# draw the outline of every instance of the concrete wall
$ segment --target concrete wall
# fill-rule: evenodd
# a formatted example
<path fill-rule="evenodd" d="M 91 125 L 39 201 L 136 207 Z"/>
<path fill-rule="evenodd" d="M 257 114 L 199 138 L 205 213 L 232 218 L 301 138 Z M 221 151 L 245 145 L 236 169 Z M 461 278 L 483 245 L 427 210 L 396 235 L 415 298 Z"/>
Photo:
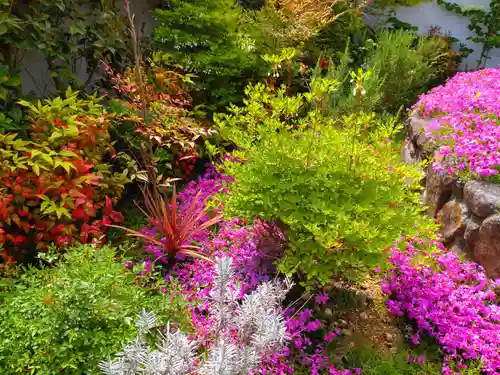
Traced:
<path fill-rule="evenodd" d="M 449 32 L 454 37 L 458 39 L 470 48 L 474 50 L 463 63 L 460 70 L 471 70 L 477 68 L 477 61 L 483 47 L 466 39 L 474 34 L 468 29 L 469 19 L 458 15 L 453 12 L 448 11 L 442 6 L 437 4 L 436 0 L 432 0 L 413 7 L 400 7 L 396 12 L 396 18 L 402 21 L 419 27 L 419 32 L 423 34 L 427 33 L 430 28 L 434 26 L 440 26 L 443 33 Z M 452 0 L 456 3 L 465 6 L 479 6 L 488 8 L 490 0 Z M 500 49 L 495 49 L 490 52 L 490 58 L 487 62 L 488 67 L 500 67 Z M 376 17 L 368 17 L 368 22 L 374 25 L 377 21 Z"/>

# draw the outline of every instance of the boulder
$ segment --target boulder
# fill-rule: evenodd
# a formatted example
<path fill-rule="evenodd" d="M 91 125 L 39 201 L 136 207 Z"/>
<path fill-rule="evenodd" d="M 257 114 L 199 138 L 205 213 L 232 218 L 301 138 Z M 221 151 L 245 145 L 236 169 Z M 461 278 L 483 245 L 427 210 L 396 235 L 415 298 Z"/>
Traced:
<path fill-rule="evenodd" d="M 469 211 L 467 207 L 464 203 L 453 200 L 446 203 L 438 213 L 437 216 L 437 220 L 440 225 L 443 236 L 443 241 L 445 244 L 449 244 L 454 241 L 455 238 L 459 237 L 463 237 L 466 228 L 469 215 Z"/>
<path fill-rule="evenodd" d="M 477 242 L 475 244 L 473 252 L 474 257 L 484 268 L 488 277 L 495 279 L 500 277 L 500 215 L 493 215 L 484 220 L 479 230 Z"/>
<path fill-rule="evenodd" d="M 457 180 L 453 183 L 452 188 L 452 194 L 455 199 L 462 200 L 463 198 L 463 193 L 465 184 L 464 182 L 460 180 Z"/>
<path fill-rule="evenodd" d="M 410 116 L 407 121 L 407 131 L 409 143 L 413 146 L 412 157 L 417 160 L 421 160 L 426 159 L 429 155 L 430 157 L 431 151 L 435 148 L 435 144 L 432 139 L 428 138 L 425 133 L 425 128 L 429 122 L 429 119 L 421 118 L 418 112 L 414 111 Z"/>
<path fill-rule="evenodd" d="M 465 241 L 463 237 L 461 236 L 456 236 L 453 240 L 453 241 L 449 247 L 449 248 L 453 253 L 465 256 L 468 254 L 467 250 L 467 246 Z"/>
<path fill-rule="evenodd" d="M 479 235 L 479 230 L 481 226 L 483 220 L 475 215 L 472 214 L 467 223 L 466 228 L 464 234 L 464 239 L 470 254 L 472 254 Z"/>
<path fill-rule="evenodd" d="M 411 140 L 416 141 L 416 140 L 422 133 L 425 134 L 425 126 L 426 126 L 428 122 L 429 121 L 419 116 L 418 112 L 413 112 L 408 119 L 408 135 Z"/>
<path fill-rule="evenodd" d="M 500 211 L 500 185 L 485 181 L 472 180 L 466 183 L 464 189 L 464 201 L 474 214 L 481 218 L 485 218 Z"/>
<path fill-rule="evenodd" d="M 452 187 L 454 180 L 451 176 L 439 173 L 435 171 L 431 164 L 429 166 L 427 172 L 425 194 L 425 199 L 424 203 L 428 206 L 428 215 L 435 218 L 437 214 L 449 199 L 452 192 Z"/>
<path fill-rule="evenodd" d="M 418 159 L 415 156 L 415 154 L 413 150 L 412 152 L 413 147 L 411 143 L 407 143 L 402 147 L 401 152 L 401 157 L 402 161 L 406 164 L 414 164 L 418 163 Z"/>

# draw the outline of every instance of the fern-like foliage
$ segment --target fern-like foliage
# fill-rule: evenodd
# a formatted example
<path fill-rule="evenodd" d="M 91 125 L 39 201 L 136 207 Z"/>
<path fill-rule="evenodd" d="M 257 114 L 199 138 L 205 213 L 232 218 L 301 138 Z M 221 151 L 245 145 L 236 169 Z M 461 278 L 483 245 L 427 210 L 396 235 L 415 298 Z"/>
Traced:
<path fill-rule="evenodd" d="M 142 310 L 136 321 L 139 334 L 133 342 L 124 347 L 123 352 L 119 353 L 114 360 L 101 363 L 100 368 L 104 375 L 186 375 L 194 373 L 202 375 L 245 375 L 257 367 L 264 355 L 271 354 L 282 349 L 288 339 L 281 304 L 291 286 L 288 280 L 284 282 L 276 281 L 261 284 L 254 292 L 244 297 L 242 301 L 237 300 L 237 291 L 231 258 L 217 258 L 215 266 L 215 275 L 211 292 L 211 306 L 210 313 L 214 319 L 213 331 L 214 343 L 208 346 L 209 350 L 206 360 L 198 361 L 198 344 L 180 331 L 173 332 L 168 323 L 164 334 L 159 332 L 159 339 L 156 348 L 151 348 L 145 337 L 157 323 L 155 315 Z"/>

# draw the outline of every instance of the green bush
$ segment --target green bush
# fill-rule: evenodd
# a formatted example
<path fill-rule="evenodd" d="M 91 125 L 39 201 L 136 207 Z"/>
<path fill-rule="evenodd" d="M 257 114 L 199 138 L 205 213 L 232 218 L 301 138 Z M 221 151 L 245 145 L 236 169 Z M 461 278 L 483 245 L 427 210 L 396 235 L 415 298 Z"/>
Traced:
<path fill-rule="evenodd" d="M 54 88 L 59 92 L 63 92 L 68 85 L 84 89 L 95 80 L 94 76 L 103 61 L 116 68 L 121 67 L 130 57 L 130 51 L 127 45 L 125 19 L 119 15 L 119 0 L 68 0 L 20 1 L 0 0 L 0 36 L 2 40 L 2 47 L 0 51 L 0 106 L 4 100 L 13 102 L 20 93 L 22 64 L 26 49 L 33 52 L 46 62 L 52 82 L 42 82 L 33 70 L 30 75 L 42 95 L 53 94 Z M 87 66 L 87 76 L 81 80 L 82 66 Z"/>
<path fill-rule="evenodd" d="M 211 104 L 221 108 L 233 101 L 238 101 L 249 78 L 260 76 L 267 72 L 267 68 L 259 53 L 259 43 L 264 40 L 261 36 L 261 32 L 258 26 L 234 0 L 171 0 L 167 9 L 159 9 L 155 11 L 158 21 L 154 34 L 154 38 L 159 48 L 171 54 L 173 59 L 198 76 L 197 82 L 203 98 Z"/>
<path fill-rule="evenodd" d="M 345 367 L 350 368 L 362 368 L 363 375 L 441 375 L 443 372 L 443 357 L 441 352 L 435 344 L 423 343 L 417 346 L 413 345 L 409 347 L 406 345 L 399 347 L 397 353 L 392 354 L 385 351 L 381 351 L 379 347 L 374 347 L 372 342 L 363 340 L 356 342 L 356 348 L 349 349 L 342 361 Z M 481 375 L 481 370 L 480 360 L 471 361 L 465 368 L 464 363 L 448 359 L 447 364 L 452 369 L 454 374 L 459 373 L 463 375 Z"/>
<path fill-rule="evenodd" d="M 429 221 L 420 214 L 418 186 L 421 175 L 416 166 L 406 166 L 401 162 L 398 147 L 386 139 L 392 136 L 398 129 L 374 119 L 373 115 L 358 113 L 344 118 L 345 128 L 338 129 L 331 118 L 322 115 L 321 111 L 310 109 L 311 104 L 321 107 L 321 98 L 335 86 L 334 82 L 312 81 L 313 93 L 286 98 L 283 90 L 273 95 L 260 84 L 248 90 L 249 97 L 244 108 L 233 108 L 231 114 L 216 117 L 222 135 L 234 141 L 241 149 L 235 155 L 239 161 L 228 160 L 225 165 L 226 172 L 233 178 L 225 207 L 225 214 L 252 219 L 257 216 L 270 221 L 279 221 L 288 228 L 289 249 L 281 261 L 281 270 L 287 273 L 297 271 L 307 277 L 305 283 L 313 281 L 327 283 L 334 274 L 357 278 L 367 267 L 383 263 L 383 251 L 403 233 L 409 234 Z"/>
<path fill-rule="evenodd" d="M 438 36 L 420 37 L 403 30 L 380 30 L 374 40 L 368 39 L 365 46 L 366 54 L 363 66 L 372 72 L 371 77 L 365 81 L 364 86 L 365 92 L 361 108 L 367 113 L 375 111 L 380 113 L 385 111 L 395 113 L 412 105 L 417 99 L 419 94 L 427 91 L 437 82 L 444 80 L 456 71 L 458 57 L 451 49 L 447 39 Z M 338 79 L 344 77 L 344 87 L 330 98 L 330 114 L 348 113 L 354 110 L 356 105 L 355 99 L 352 94 L 353 86 L 348 83 L 349 77 L 346 73 L 350 68 L 349 64 L 351 60 L 351 48 L 347 48 L 339 63 L 332 66 L 326 77 L 330 79 Z"/>
<path fill-rule="evenodd" d="M 363 369 L 363 374 L 370 375 L 437 375 L 442 374 L 442 365 L 439 358 L 430 358 L 424 355 L 420 356 L 406 350 L 401 350 L 396 354 L 392 355 L 388 353 L 377 352 L 377 348 L 372 347 L 367 344 L 363 344 L 356 349 L 351 350 L 347 355 L 347 362 L 350 368 L 357 367 Z"/>
<path fill-rule="evenodd" d="M 2 310 L 2 323 L 0 327 L 0 373 L 7 375 L 28 373 L 48 375 L 54 374 L 99 374 L 98 363 L 121 349 L 123 343 L 132 340 L 137 333 L 133 323 L 136 316 L 143 308 L 160 314 L 161 320 L 165 322 L 181 309 L 180 299 L 171 299 L 172 296 L 152 294 L 145 288 L 134 284 L 136 274 L 127 270 L 122 264 L 115 262 L 115 253 L 111 247 L 95 248 L 91 246 L 80 246 L 70 250 L 62 263 L 53 268 L 40 270 L 30 269 L 7 295 L 0 305 Z"/>

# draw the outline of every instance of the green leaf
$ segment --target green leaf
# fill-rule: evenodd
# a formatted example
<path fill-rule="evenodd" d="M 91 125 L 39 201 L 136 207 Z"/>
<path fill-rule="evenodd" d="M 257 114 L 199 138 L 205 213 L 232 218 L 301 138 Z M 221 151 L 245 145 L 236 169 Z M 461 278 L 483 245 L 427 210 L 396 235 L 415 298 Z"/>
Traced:
<path fill-rule="evenodd" d="M 44 153 L 40 153 L 39 157 L 45 161 L 47 163 L 52 166 L 54 163 L 54 161 L 48 154 Z"/>
<path fill-rule="evenodd" d="M 61 150 L 63 151 L 59 151 L 59 155 L 61 156 L 70 157 L 76 157 L 74 158 L 78 157 L 78 155 L 71 151 L 67 150 Z"/>

